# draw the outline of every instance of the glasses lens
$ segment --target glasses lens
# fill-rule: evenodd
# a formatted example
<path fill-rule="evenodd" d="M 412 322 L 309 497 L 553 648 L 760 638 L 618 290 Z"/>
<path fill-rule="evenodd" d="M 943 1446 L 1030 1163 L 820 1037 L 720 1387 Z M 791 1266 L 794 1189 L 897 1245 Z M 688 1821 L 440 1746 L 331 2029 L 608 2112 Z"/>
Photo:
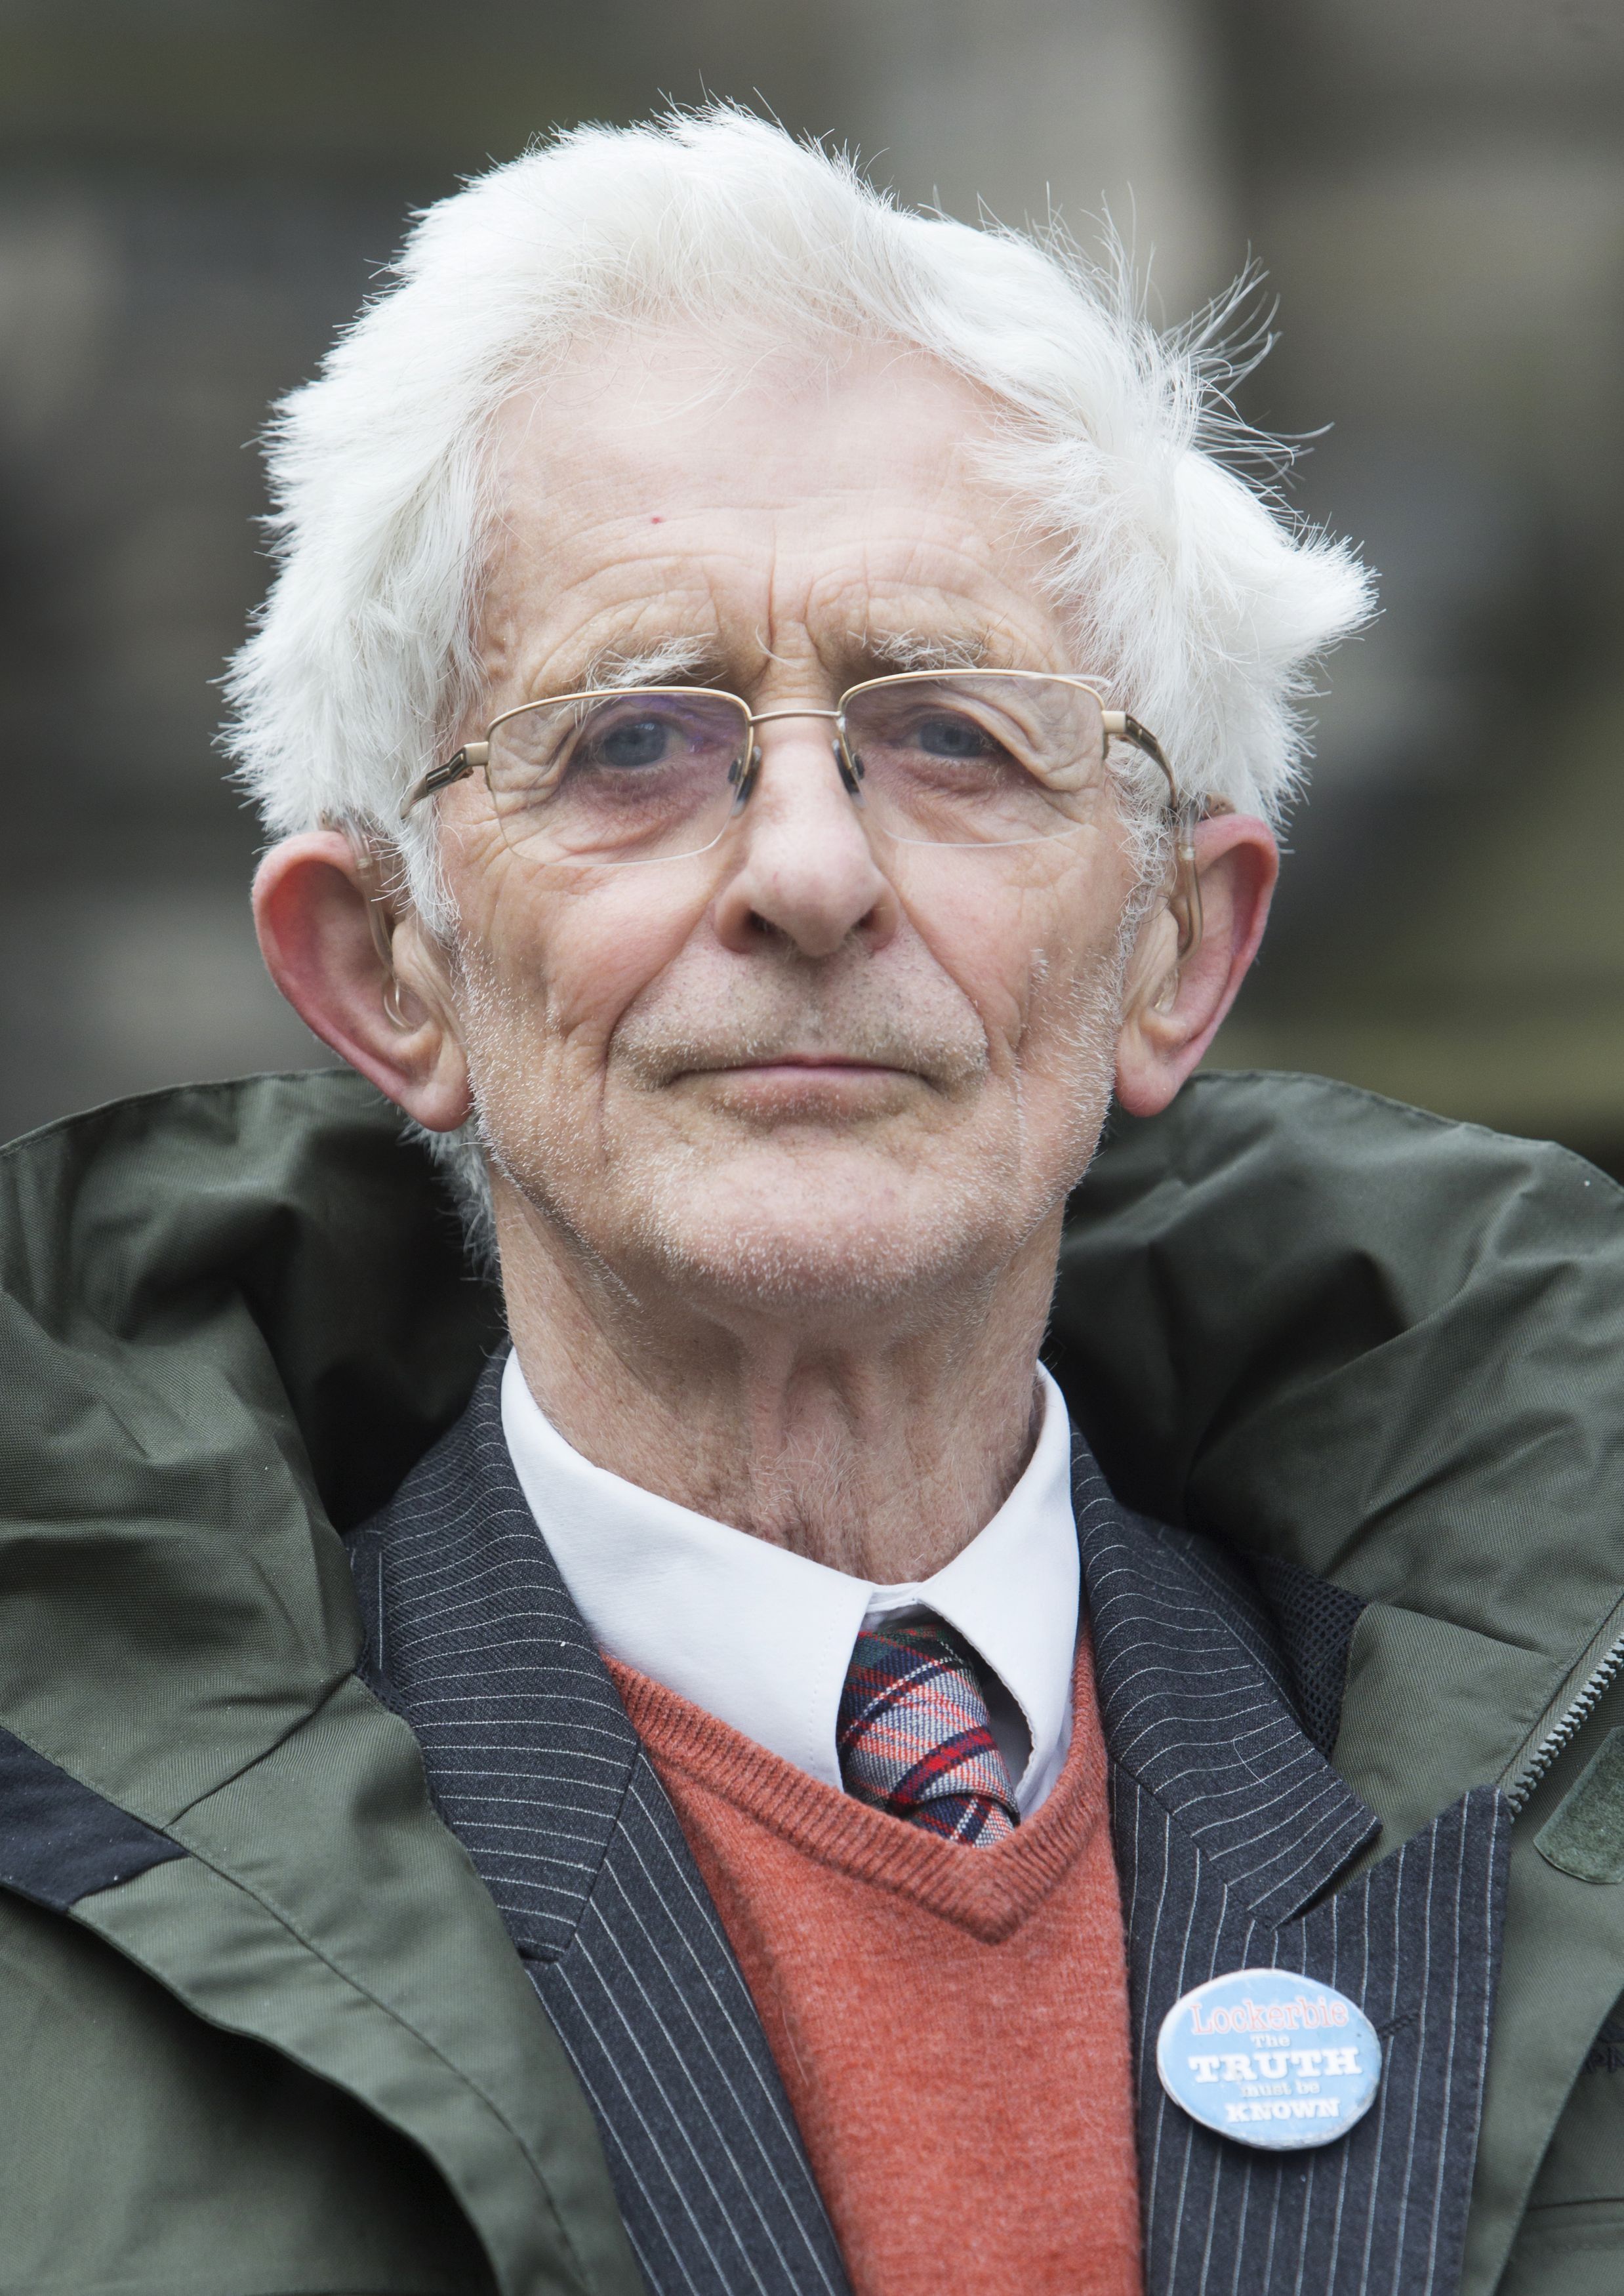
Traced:
<path fill-rule="evenodd" d="M 938 844 L 1013 844 L 1067 833 L 1096 818 L 1104 779 L 1105 741 L 1100 703 L 1091 690 L 1058 678 L 997 673 L 901 676 L 861 688 L 848 700 L 844 719 L 848 749 L 874 826 L 901 841 Z"/>
<path fill-rule="evenodd" d="M 731 697 L 709 692 L 652 688 L 579 696 L 527 708 L 499 721 L 492 729 L 488 774 L 493 801 L 507 842 L 541 857 L 616 864 L 666 859 L 704 849 L 719 836 L 732 809 L 750 746 L 750 730 L 744 707 Z"/>

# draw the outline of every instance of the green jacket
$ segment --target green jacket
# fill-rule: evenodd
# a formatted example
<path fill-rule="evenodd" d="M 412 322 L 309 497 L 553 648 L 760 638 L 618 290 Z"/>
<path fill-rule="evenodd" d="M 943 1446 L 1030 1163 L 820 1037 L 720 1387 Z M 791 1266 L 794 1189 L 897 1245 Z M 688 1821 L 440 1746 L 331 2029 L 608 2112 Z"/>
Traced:
<path fill-rule="evenodd" d="M 53 1126 L 0 1154 L 0 1719 L 22 1792 L 37 1755 L 82 1784 L 100 1846 L 134 1841 L 128 1877 L 57 1911 L 0 1839 L 0 2296 L 441 2296 L 453 2290 L 635 2292 L 639 2285 L 588 2109 L 481 1883 L 430 1807 L 412 1734 L 355 1680 L 358 1620 L 339 1532 L 371 1514 L 461 1409 L 500 1326 L 496 1302 L 464 1274 L 455 1225 L 391 1113 L 354 1077 L 324 1074 L 180 1089 Z M 1603 2031 L 1624 1983 L 1624 1767 L 1604 1745 L 1624 1707 L 1624 1555 L 1618 1365 L 1624 1336 L 1624 1199 L 1565 1152 L 1448 1124 L 1314 1078 L 1209 1076 L 1152 1123 L 1120 1122 L 1072 1208 L 1047 1352 L 1103 1466 L 1128 1504 L 1329 1578 L 1365 1600 L 1352 1649 L 1335 1765 L 1384 1821 L 1378 1857 L 1473 1785 L 1500 1783 L 1517 1802 L 1503 1969 L 1463 2287 L 1584 2296 L 1624 2286 L 1624 2034 Z"/>

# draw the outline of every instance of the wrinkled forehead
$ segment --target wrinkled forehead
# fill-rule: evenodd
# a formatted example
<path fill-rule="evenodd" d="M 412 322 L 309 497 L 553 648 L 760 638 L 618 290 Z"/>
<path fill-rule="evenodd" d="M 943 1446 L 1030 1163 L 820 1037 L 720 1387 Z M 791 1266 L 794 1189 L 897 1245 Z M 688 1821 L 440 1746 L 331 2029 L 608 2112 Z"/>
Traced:
<path fill-rule="evenodd" d="M 811 342 L 800 354 L 683 329 L 601 332 L 506 403 L 493 439 L 493 518 L 484 596 L 484 649 L 492 671 L 552 685 L 615 656 L 652 657 L 662 646 L 695 654 L 683 668 L 743 674 L 743 656 L 845 650 L 855 661 L 913 653 L 1034 666 L 1065 652 L 1049 603 L 1054 567 L 1029 515 L 991 467 L 1000 416 L 985 395 L 940 364 L 899 348 Z"/>

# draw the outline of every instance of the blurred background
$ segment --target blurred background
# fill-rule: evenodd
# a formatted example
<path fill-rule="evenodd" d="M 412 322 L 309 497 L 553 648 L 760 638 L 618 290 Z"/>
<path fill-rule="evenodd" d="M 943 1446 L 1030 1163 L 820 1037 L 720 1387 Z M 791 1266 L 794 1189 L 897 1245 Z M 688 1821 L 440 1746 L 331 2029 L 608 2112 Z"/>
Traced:
<path fill-rule="evenodd" d="M 1080 239 L 1107 208 L 1150 268 L 1152 307 L 1176 322 L 1256 255 L 1279 299 L 1279 345 L 1243 397 L 1255 422 L 1315 439 L 1292 482 L 1299 508 L 1355 538 L 1382 576 L 1382 619 L 1337 660 L 1323 702 L 1314 792 L 1296 817 L 1272 942 L 1218 1047 L 1222 1061 L 1308 1068 L 1512 1130 L 1556 1136 L 1624 1173 L 1624 9 L 1620 0 L 0 0 L 0 739 L 8 790 L 0 847 L 0 1137 L 127 1090 L 323 1057 L 261 975 L 244 899 L 258 838 L 212 753 L 220 668 L 265 586 L 256 433 L 269 399 L 306 375 L 398 243 L 405 215 L 557 121 L 639 117 L 665 96 L 733 95 L 859 150 L 903 198 L 1016 222 L 1058 209 Z"/>

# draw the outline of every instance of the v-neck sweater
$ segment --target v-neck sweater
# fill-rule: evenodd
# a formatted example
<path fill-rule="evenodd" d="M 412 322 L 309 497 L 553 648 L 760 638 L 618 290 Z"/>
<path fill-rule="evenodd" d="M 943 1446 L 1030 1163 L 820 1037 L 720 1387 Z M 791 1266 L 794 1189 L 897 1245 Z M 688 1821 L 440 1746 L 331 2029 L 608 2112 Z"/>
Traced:
<path fill-rule="evenodd" d="M 829 1787 L 634 1669 L 609 1662 L 630 1717 L 672 1801 L 754 2001 L 858 2296 L 1138 2296 L 1142 2285 L 1124 1935 L 1106 1809 L 1104 1751 L 1086 1636 L 1079 1644 L 1070 1754 L 1044 1806 L 996 1848 L 967 1847 L 925 1832 Z"/>

